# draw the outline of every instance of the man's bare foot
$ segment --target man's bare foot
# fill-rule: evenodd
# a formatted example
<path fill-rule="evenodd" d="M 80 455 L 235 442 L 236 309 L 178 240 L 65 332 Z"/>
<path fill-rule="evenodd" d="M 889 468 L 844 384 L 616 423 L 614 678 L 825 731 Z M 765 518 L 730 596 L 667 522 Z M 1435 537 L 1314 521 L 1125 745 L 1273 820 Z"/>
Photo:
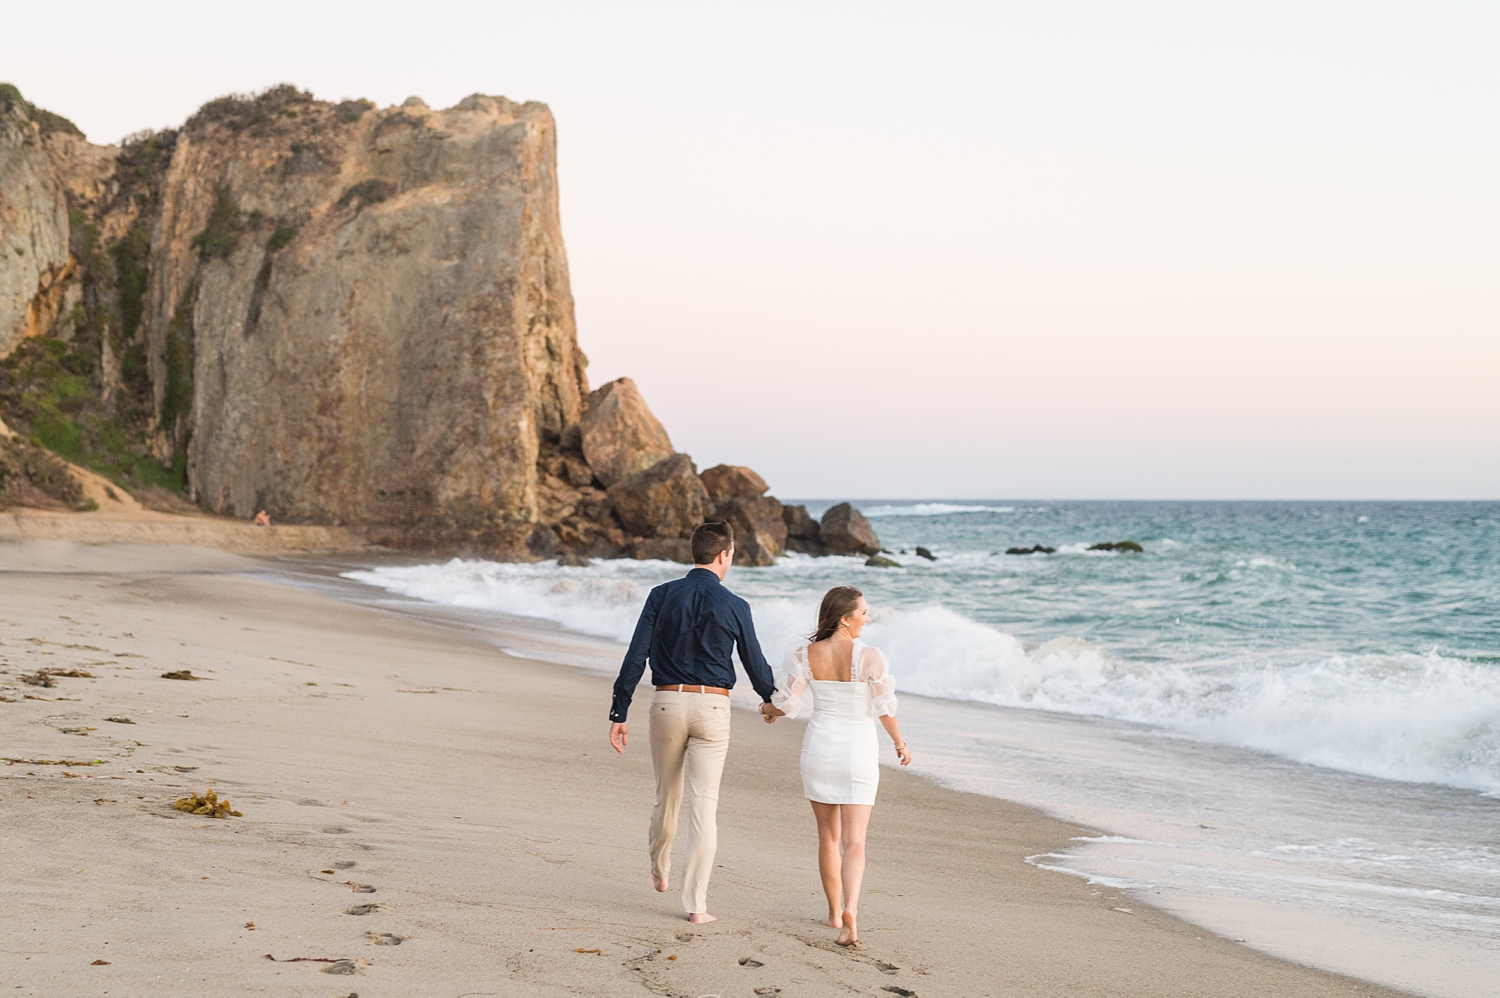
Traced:
<path fill-rule="evenodd" d="M 666 892 L 668 889 L 668 880 L 664 877 L 654 878 L 654 887 L 657 892 Z"/>
<path fill-rule="evenodd" d="M 859 946 L 857 935 L 857 921 L 856 916 L 853 912 L 846 910 L 842 916 L 843 922 L 839 936 L 836 941 L 837 945 L 848 947 L 855 947 Z"/>
<path fill-rule="evenodd" d="M 693 923 L 698 924 L 714 921 L 718 918 L 712 914 L 695 912 L 689 914 L 689 921 Z"/>

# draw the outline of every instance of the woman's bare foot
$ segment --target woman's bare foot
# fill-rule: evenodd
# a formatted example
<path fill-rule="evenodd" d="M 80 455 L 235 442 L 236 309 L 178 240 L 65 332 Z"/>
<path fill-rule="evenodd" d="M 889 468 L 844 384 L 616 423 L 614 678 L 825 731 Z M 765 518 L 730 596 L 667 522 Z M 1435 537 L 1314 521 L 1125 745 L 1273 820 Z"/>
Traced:
<path fill-rule="evenodd" d="M 707 913 L 700 913 L 697 912 L 689 914 L 689 921 L 693 923 L 698 924 L 714 921 L 717 917 Z"/>
<path fill-rule="evenodd" d="M 666 892 L 668 889 L 668 880 L 664 877 L 654 878 L 654 887 L 657 892 Z"/>
<path fill-rule="evenodd" d="M 859 944 L 857 936 L 857 919 L 855 913 L 847 910 L 842 913 L 842 930 L 836 941 L 838 945 L 848 947 L 857 947 Z"/>
<path fill-rule="evenodd" d="M 843 927 L 842 916 L 836 912 L 830 912 L 829 916 L 821 923 L 831 928 L 840 929 Z"/>

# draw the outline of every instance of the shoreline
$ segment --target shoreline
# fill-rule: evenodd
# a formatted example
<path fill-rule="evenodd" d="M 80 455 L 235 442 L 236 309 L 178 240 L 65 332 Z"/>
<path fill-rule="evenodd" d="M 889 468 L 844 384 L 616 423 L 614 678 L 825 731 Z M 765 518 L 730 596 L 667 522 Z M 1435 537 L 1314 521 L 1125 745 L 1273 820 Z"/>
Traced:
<path fill-rule="evenodd" d="M 1055 850 L 1085 829 L 1011 802 L 943 788 L 919 775 L 884 770 L 862 913 L 867 949 L 843 954 L 814 922 L 821 906 L 809 816 L 796 779 L 800 729 L 737 714 L 721 806 L 719 859 L 709 900 L 720 921 L 693 927 L 681 917 L 677 890 L 656 896 L 647 883 L 643 832 L 650 803 L 650 756 L 641 730 L 623 760 L 605 743 L 608 678 L 504 653 L 474 634 L 331 598 L 267 578 L 262 562 L 199 549 L 25 544 L 0 546 L 10 596 L 0 614 L 5 757 L 31 760 L 101 758 L 102 766 L 11 765 L 0 770 L 6 817 L 0 824 L 17 869 L 0 891 L 8 937 L 26 944 L 0 957 L 26 995 L 74 991 L 177 993 L 210 982 L 275 993 L 396 993 L 617 994 L 643 986 L 662 994 L 748 994 L 762 986 L 788 994 L 964 994 L 1213 994 L 1394 995 L 1398 992 L 1268 957 L 1101 887 L 1027 865 L 1026 857 Z M 211 822 L 170 810 L 170 799 L 213 781 L 246 817 Z M 352 959 L 357 983 L 309 977 L 325 964 L 267 962 L 263 955 Z M 16 682 L 39 666 L 88 669 L 96 678 L 59 678 L 50 690 Z M 210 683 L 161 681 L 160 672 L 188 667 Z M 385 907 L 360 918 L 342 914 L 362 902 Z M 408 936 L 399 947 L 376 946 L 382 933 Z M 349 879 L 377 890 L 354 896 Z"/>

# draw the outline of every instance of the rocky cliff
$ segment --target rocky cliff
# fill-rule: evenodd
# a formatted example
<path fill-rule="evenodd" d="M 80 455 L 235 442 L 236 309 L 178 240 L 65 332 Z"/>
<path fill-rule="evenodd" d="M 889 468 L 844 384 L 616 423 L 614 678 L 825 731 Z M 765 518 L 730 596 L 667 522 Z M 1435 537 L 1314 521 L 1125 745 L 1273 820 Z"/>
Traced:
<path fill-rule="evenodd" d="M 69 121 L 27 103 L 13 86 L 0 85 L 0 416 L 29 438 L 126 486 L 177 487 L 210 511 L 245 518 L 264 508 L 279 522 L 348 525 L 383 543 L 432 550 L 473 550 L 504 558 L 683 554 L 682 536 L 715 511 L 740 526 L 751 563 L 774 561 L 788 540 L 780 504 L 735 475 L 701 481 L 627 378 L 590 393 L 578 341 L 559 215 L 555 124 L 546 106 L 477 94 L 444 111 L 416 99 L 383 110 L 363 101 L 322 102 L 290 86 L 208 102 L 180 129 L 131 136 L 120 148 L 91 145 Z"/>

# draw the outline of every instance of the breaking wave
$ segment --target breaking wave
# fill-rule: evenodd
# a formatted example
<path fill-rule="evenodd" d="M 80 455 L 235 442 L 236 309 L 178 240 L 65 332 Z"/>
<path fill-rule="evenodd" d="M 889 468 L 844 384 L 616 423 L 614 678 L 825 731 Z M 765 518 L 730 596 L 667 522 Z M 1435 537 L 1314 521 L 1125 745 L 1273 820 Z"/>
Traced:
<path fill-rule="evenodd" d="M 941 503 L 918 503 L 913 505 L 881 505 L 862 510 L 863 514 L 868 518 L 903 516 L 943 516 L 955 514 L 982 513 L 1008 513 L 1015 512 L 1015 507 L 1011 506 L 964 505 Z"/>
<path fill-rule="evenodd" d="M 1299 762 L 1400 781 L 1437 783 L 1500 793 L 1500 669 L 1443 654 L 1279 655 L 1275 661 L 1249 659 L 1192 663 L 1135 662 L 1118 659 L 1081 638 L 1061 637 L 1035 645 L 939 605 L 879 607 L 865 636 L 884 650 L 896 669 L 902 689 L 913 694 L 1140 722 L 1195 738 L 1269 752 Z M 680 565 L 613 560 L 582 568 L 454 560 L 444 564 L 379 568 L 345 573 L 346 577 L 415 599 L 457 607 L 548 620 L 576 632 L 627 642 L 649 588 L 681 573 Z M 762 646 L 773 667 L 808 628 L 817 596 L 800 594 L 752 598 Z"/>

